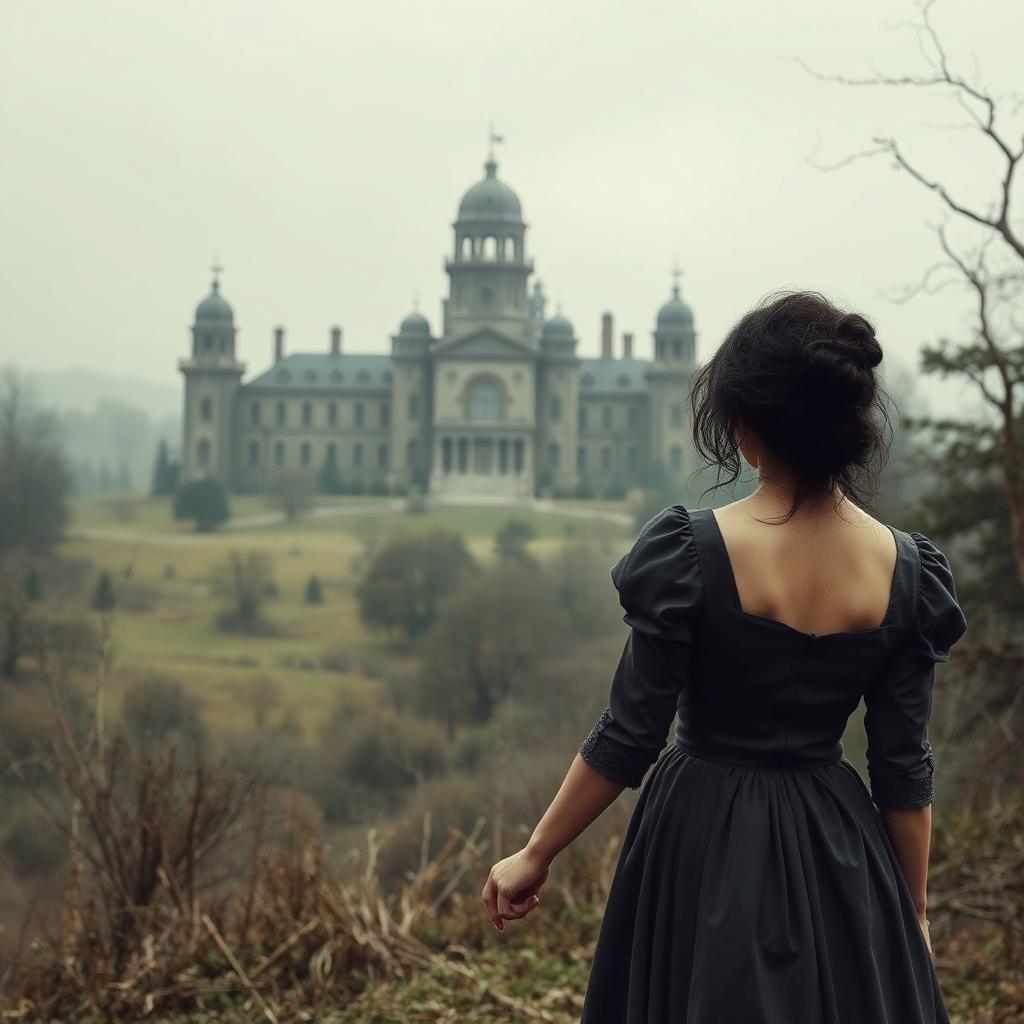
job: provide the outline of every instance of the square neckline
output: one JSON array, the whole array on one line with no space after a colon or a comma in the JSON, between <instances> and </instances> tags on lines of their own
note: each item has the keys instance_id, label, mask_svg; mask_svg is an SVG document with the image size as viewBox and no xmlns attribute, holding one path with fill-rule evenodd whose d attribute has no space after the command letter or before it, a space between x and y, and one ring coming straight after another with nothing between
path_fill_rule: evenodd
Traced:
<instances>
[{"instance_id":1,"label":"square neckline","mask_svg":"<svg viewBox=\"0 0 1024 1024\"><path fill-rule=\"evenodd\" d=\"M781 620L746 611L742 606L729 552L722 532L713 508L709 506L704 510L711 521L724 564L733 610L747 619L767 623L809 640L817 640L841 637L858 637L880 633L890 626L896 603L896 598L904 554L898 531L888 523L883 523L892 534L896 545L896 556L885 616L879 625L858 630L846 630L820 634L803 631Z\"/></svg>"}]
</instances>

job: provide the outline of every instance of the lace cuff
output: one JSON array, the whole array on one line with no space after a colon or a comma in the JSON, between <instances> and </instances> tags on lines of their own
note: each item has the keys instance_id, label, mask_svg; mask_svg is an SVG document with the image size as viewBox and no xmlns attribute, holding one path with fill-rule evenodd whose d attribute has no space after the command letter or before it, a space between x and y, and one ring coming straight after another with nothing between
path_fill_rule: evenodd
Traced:
<instances>
[{"instance_id":1,"label":"lace cuff","mask_svg":"<svg viewBox=\"0 0 1024 1024\"><path fill-rule=\"evenodd\" d=\"M885 778L871 778L871 796L878 810L916 810L928 805L934 801L934 755L930 750L925 759L927 767L927 773L919 778L904 775Z\"/></svg>"},{"instance_id":2,"label":"lace cuff","mask_svg":"<svg viewBox=\"0 0 1024 1024\"><path fill-rule=\"evenodd\" d=\"M610 707L604 710L579 748L579 754L589 766L615 783L631 789L639 788L648 769L657 756L652 759L647 752L625 747L606 735L604 731L613 720Z\"/></svg>"}]
</instances>

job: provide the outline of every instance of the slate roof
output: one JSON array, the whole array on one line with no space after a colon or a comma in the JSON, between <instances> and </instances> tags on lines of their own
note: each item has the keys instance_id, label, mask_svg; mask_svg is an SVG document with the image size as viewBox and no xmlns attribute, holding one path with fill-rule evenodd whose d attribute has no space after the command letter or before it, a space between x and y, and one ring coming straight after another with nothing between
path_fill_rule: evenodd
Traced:
<instances>
[{"instance_id":1,"label":"slate roof","mask_svg":"<svg viewBox=\"0 0 1024 1024\"><path fill-rule=\"evenodd\" d=\"M341 391L391 390L391 356L384 354L343 353L336 355L328 353L295 353L286 356L278 363L246 383L244 388L256 390Z\"/></svg>"},{"instance_id":2,"label":"slate roof","mask_svg":"<svg viewBox=\"0 0 1024 1024\"><path fill-rule=\"evenodd\" d=\"M647 393L647 384L643 375L649 364L646 360L619 358L585 358L580 360L579 378L580 384L580 395L584 397L589 394L615 394L620 395Z\"/></svg>"}]
</instances>

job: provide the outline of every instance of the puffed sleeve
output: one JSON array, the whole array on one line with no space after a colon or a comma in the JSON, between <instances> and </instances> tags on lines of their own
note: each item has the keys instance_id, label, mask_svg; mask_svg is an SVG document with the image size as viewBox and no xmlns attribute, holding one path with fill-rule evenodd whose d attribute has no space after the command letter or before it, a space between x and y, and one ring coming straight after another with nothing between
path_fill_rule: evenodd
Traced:
<instances>
[{"instance_id":1,"label":"puffed sleeve","mask_svg":"<svg viewBox=\"0 0 1024 1024\"><path fill-rule=\"evenodd\" d=\"M920 565L915 618L906 639L865 694L867 749L867 763L872 797L879 810L909 810L923 807L933 802L934 754L927 734L937 664L947 662L951 649L964 634L968 624L957 600L953 575L945 556L927 536L915 531L910 534L918 547Z\"/></svg>"},{"instance_id":2,"label":"puffed sleeve","mask_svg":"<svg viewBox=\"0 0 1024 1024\"><path fill-rule=\"evenodd\" d=\"M624 787L639 788L647 771L665 746L681 689L685 686L696 639L694 630L703 598L703 582L687 511L683 506L673 505L654 516L643 528L632 547L610 572L630 629L611 682L609 703L578 751L592 768Z\"/></svg>"}]
</instances>

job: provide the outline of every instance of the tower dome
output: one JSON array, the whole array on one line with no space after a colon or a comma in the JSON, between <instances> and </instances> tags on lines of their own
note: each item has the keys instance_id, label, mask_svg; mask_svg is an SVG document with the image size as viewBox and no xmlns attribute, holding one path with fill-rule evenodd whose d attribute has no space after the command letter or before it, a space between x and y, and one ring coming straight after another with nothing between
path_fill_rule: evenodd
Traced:
<instances>
[{"instance_id":1,"label":"tower dome","mask_svg":"<svg viewBox=\"0 0 1024 1024\"><path fill-rule=\"evenodd\" d=\"M417 335L430 336L430 327L429 322L423 314L414 310L405 317L401 322L399 329L399 333L405 335Z\"/></svg>"},{"instance_id":2,"label":"tower dome","mask_svg":"<svg viewBox=\"0 0 1024 1024\"><path fill-rule=\"evenodd\" d=\"M514 191L496 176L497 164L492 155L485 163L485 177L465 191L459 205L457 219L459 223L476 222L522 224L522 211L519 199Z\"/></svg>"},{"instance_id":3,"label":"tower dome","mask_svg":"<svg viewBox=\"0 0 1024 1024\"><path fill-rule=\"evenodd\" d=\"M691 327L693 323L693 313L691 309L681 298L678 284L673 286L672 297L660 307L657 316L657 327Z\"/></svg>"},{"instance_id":4,"label":"tower dome","mask_svg":"<svg viewBox=\"0 0 1024 1024\"><path fill-rule=\"evenodd\" d=\"M212 282L210 294L203 299L197 306L195 314L195 321L205 323L217 322L222 323L233 323L233 311L231 305L219 294L219 278L215 275Z\"/></svg>"},{"instance_id":5,"label":"tower dome","mask_svg":"<svg viewBox=\"0 0 1024 1024\"><path fill-rule=\"evenodd\" d=\"M544 322L542 329L542 338L574 337L574 329L572 324L562 313L558 313Z\"/></svg>"},{"instance_id":6,"label":"tower dome","mask_svg":"<svg viewBox=\"0 0 1024 1024\"><path fill-rule=\"evenodd\" d=\"M693 328L693 311L680 297L679 277L682 273L677 264L672 271L673 281L672 294L669 300L662 305L658 311L656 324L657 328Z\"/></svg>"}]
</instances>

